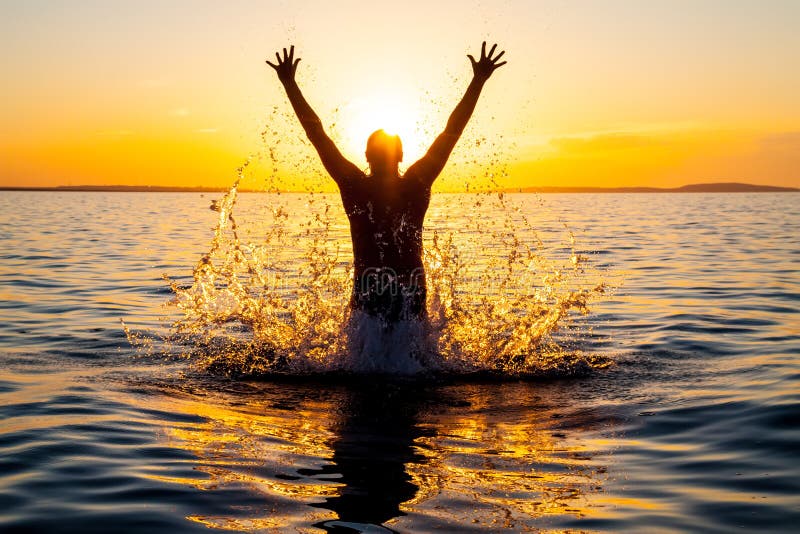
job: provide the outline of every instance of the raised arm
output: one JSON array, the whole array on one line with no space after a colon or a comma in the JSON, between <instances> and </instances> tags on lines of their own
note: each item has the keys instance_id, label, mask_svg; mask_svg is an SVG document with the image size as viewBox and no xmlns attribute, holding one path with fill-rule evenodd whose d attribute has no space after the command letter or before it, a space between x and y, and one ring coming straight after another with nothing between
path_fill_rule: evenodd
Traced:
<instances>
[{"instance_id":1,"label":"raised arm","mask_svg":"<svg viewBox=\"0 0 800 534\"><path fill-rule=\"evenodd\" d=\"M295 75L300 58L294 59L294 45L288 50L283 47L283 57L276 51L277 64L266 61L276 72L285 89L290 102L308 138L315 148L326 170L340 187L347 180L361 173L360 169L342 155L334 143L324 131L321 121L306 100L295 80Z\"/></svg>"},{"instance_id":2,"label":"raised arm","mask_svg":"<svg viewBox=\"0 0 800 534\"><path fill-rule=\"evenodd\" d=\"M482 44L480 60L476 61L472 55L468 55L473 69L473 77L463 97L450 116L444 132L438 136L425 155L407 170L406 177L420 180L429 185L438 177L470 118L474 110L483 86L495 70L505 64L506 61L498 62L506 51L501 51L493 57L497 44L493 45L487 55L485 40Z\"/></svg>"}]
</instances>

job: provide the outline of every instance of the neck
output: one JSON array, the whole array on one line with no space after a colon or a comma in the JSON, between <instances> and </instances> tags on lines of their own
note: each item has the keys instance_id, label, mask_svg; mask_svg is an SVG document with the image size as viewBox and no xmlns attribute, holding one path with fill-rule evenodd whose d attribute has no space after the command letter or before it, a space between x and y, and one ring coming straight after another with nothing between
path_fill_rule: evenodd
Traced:
<instances>
[{"instance_id":1,"label":"neck","mask_svg":"<svg viewBox=\"0 0 800 534\"><path fill-rule=\"evenodd\" d=\"M393 163L395 164L370 165L371 175L375 177L382 178L395 178L399 176L399 168L397 163Z\"/></svg>"}]
</instances>

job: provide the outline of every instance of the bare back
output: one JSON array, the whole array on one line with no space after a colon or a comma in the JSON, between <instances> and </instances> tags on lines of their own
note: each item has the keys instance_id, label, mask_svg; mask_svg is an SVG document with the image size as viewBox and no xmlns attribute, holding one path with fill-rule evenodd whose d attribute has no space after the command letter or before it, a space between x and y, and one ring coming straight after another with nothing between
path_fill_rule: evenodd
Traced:
<instances>
[{"instance_id":1,"label":"bare back","mask_svg":"<svg viewBox=\"0 0 800 534\"><path fill-rule=\"evenodd\" d=\"M387 184L362 174L362 176L344 181L340 187L342 202L350 223L351 236L353 245L355 274L356 279L364 275L371 269L385 269L394 273L404 285L412 284L411 278L415 272L423 275L422 250L422 235L424 218L430 202L430 186L421 181L405 177L398 178Z\"/></svg>"}]
</instances>

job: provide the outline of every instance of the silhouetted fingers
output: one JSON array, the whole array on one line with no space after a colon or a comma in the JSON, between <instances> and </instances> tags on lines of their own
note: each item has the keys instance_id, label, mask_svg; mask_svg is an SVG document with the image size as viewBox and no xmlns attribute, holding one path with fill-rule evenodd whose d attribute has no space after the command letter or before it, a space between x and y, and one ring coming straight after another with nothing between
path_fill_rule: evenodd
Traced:
<instances>
[{"instance_id":1,"label":"silhouetted fingers","mask_svg":"<svg viewBox=\"0 0 800 534\"><path fill-rule=\"evenodd\" d=\"M491 58L491 57L495 50L497 46L496 42L491 48L489 52L487 57Z\"/></svg>"},{"instance_id":2,"label":"silhouetted fingers","mask_svg":"<svg viewBox=\"0 0 800 534\"><path fill-rule=\"evenodd\" d=\"M467 56L470 60L473 65L475 65L477 63L473 56L470 54L467 55Z\"/></svg>"},{"instance_id":3,"label":"silhouetted fingers","mask_svg":"<svg viewBox=\"0 0 800 534\"><path fill-rule=\"evenodd\" d=\"M266 60L266 63L273 68L277 70L277 67L279 67L268 60Z\"/></svg>"},{"instance_id":4,"label":"silhouetted fingers","mask_svg":"<svg viewBox=\"0 0 800 534\"><path fill-rule=\"evenodd\" d=\"M278 65L280 65L282 62L279 52L276 52L275 54L276 56Z\"/></svg>"},{"instance_id":5,"label":"silhouetted fingers","mask_svg":"<svg viewBox=\"0 0 800 534\"><path fill-rule=\"evenodd\" d=\"M508 61L504 61L500 63L494 65L495 70L496 69L508 63L506 62Z\"/></svg>"},{"instance_id":6,"label":"silhouetted fingers","mask_svg":"<svg viewBox=\"0 0 800 534\"><path fill-rule=\"evenodd\" d=\"M482 42L481 53L481 59L484 59L486 56L486 41L484 41Z\"/></svg>"},{"instance_id":7,"label":"silhouetted fingers","mask_svg":"<svg viewBox=\"0 0 800 534\"><path fill-rule=\"evenodd\" d=\"M299 58L295 60L293 64L293 69L295 69L296 71L297 66L301 60L300 58Z\"/></svg>"},{"instance_id":8,"label":"silhouetted fingers","mask_svg":"<svg viewBox=\"0 0 800 534\"><path fill-rule=\"evenodd\" d=\"M498 61L505 53L505 51L503 50L494 58L493 59L494 62Z\"/></svg>"},{"instance_id":9,"label":"silhouetted fingers","mask_svg":"<svg viewBox=\"0 0 800 534\"><path fill-rule=\"evenodd\" d=\"M294 55L294 45L291 45L290 47L289 56L289 60L292 61L293 61Z\"/></svg>"},{"instance_id":10,"label":"silhouetted fingers","mask_svg":"<svg viewBox=\"0 0 800 534\"><path fill-rule=\"evenodd\" d=\"M286 48L283 48L283 60L285 63L288 59L288 53Z\"/></svg>"}]
</instances>

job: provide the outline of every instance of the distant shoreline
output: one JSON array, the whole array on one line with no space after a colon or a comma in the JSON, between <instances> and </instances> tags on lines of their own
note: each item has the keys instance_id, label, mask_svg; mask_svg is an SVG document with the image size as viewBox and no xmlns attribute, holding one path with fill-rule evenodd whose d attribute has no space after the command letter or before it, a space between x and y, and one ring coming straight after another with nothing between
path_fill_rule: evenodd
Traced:
<instances>
[{"instance_id":1,"label":"distant shoreline","mask_svg":"<svg viewBox=\"0 0 800 534\"><path fill-rule=\"evenodd\" d=\"M686 185L674 188L638 187L615 187L611 188L595 187L562 187L556 186L505 188L499 191L506 193L538 193L542 194L553 193L735 193L782 192L800 192L800 188L758 185L741 183L705 183ZM191 193L222 193L227 192L228 188L200 187L145 186L103 185L94 186L90 185L79 185L77 186L31 187L22 187L0 186L0 191L42 191L65 192L143 192L164 193L168 192ZM238 190L244 193L264 193L269 191L245 189ZM280 191L280 193L308 193L308 191ZM470 191L474 193L483 191Z\"/></svg>"},{"instance_id":2,"label":"distant shoreline","mask_svg":"<svg viewBox=\"0 0 800 534\"><path fill-rule=\"evenodd\" d=\"M704 183L700 184L691 184L673 188L639 187L616 187L612 188L592 187L534 187L512 188L505 189L506 192L535 193L733 193L756 192L800 192L800 188L760 185L741 183Z\"/></svg>"}]
</instances>

